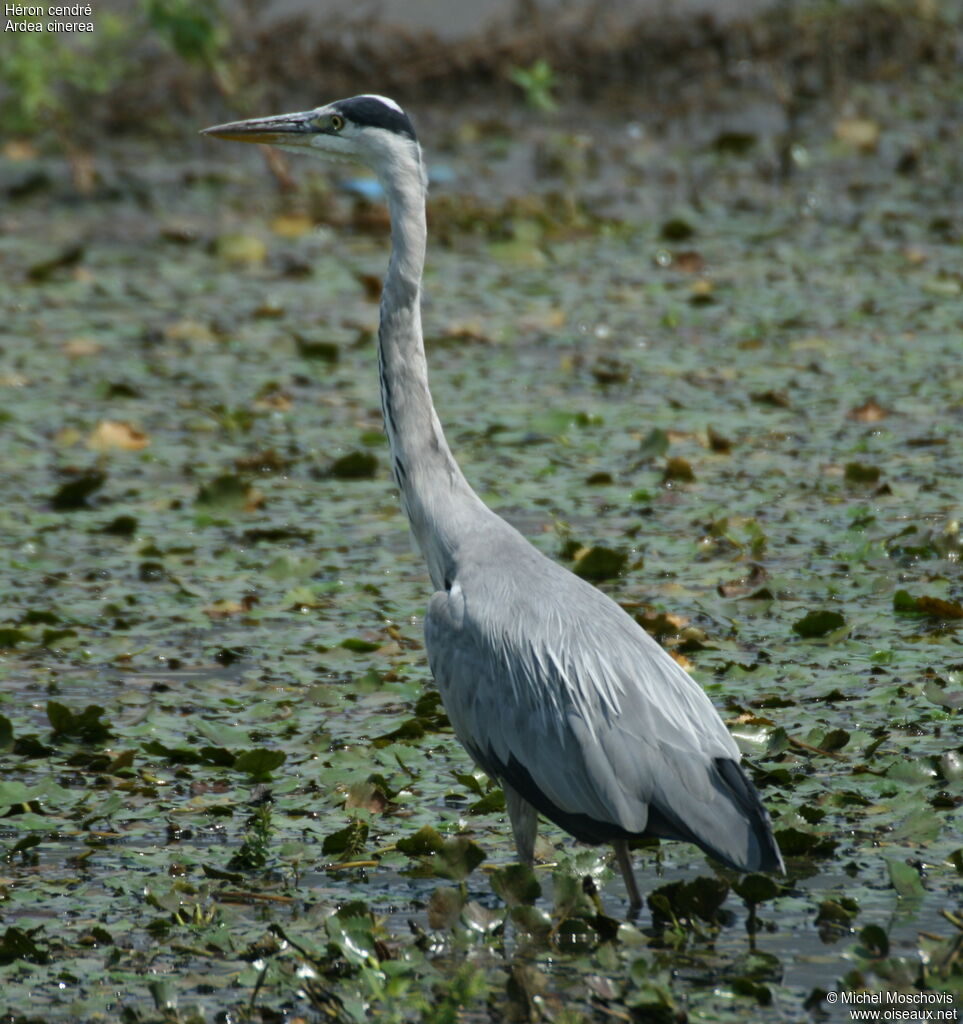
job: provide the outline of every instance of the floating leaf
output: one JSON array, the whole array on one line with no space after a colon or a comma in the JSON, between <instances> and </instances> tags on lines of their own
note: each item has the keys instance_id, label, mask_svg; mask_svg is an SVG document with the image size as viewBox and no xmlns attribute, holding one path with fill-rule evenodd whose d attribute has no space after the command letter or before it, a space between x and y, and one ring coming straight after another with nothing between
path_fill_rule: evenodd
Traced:
<instances>
[{"instance_id":1,"label":"floating leaf","mask_svg":"<svg viewBox=\"0 0 963 1024\"><path fill-rule=\"evenodd\" d=\"M851 737L849 732L843 729L829 730L817 745L821 750L832 752L843 749L848 743Z\"/></svg>"},{"instance_id":2,"label":"floating leaf","mask_svg":"<svg viewBox=\"0 0 963 1024\"><path fill-rule=\"evenodd\" d=\"M793 624L792 629L798 635L805 638L813 638L822 637L845 626L845 617L838 612L829 610L815 610L809 612Z\"/></svg>"},{"instance_id":3,"label":"floating leaf","mask_svg":"<svg viewBox=\"0 0 963 1024\"><path fill-rule=\"evenodd\" d=\"M695 233L695 229L689 221L681 217L673 217L663 223L660 230L660 237L666 241L683 241L692 237Z\"/></svg>"},{"instance_id":4,"label":"floating leaf","mask_svg":"<svg viewBox=\"0 0 963 1024\"><path fill-rule=\"evenodd\" d=\"M263 239L255 236L238 233L229 233L218 238L215 247L217 255L224 263L233 266L248 266L259 265L265 261L267 253L267 247Z\"/></svg>"},{"instance_id":5,"label":"floating leaf","mask_svg":"<svg viewBox=\"0 0 963 1024\"><path fill-rule=\"evenodd\" d=\"M848 482L852 483L872 485L878 483L881 477L881 471L879 467L858 462L848 462L845 467L845 478Z\"/></svg>"},{"instance_id":6,"label":"floating leaf","mask_svg":"<svg viewBox=\"0 0 963 1024\"><path fill-rule=\"evenodd\" d=\"M879 142L881 131L878 123L868 118L853 117L839 118L833 125L834 134L836 139L864 153L870 153L875 151Z\"/></svg>"},{"instance_id":7,"label":"floating leaf","mask_svg":"<svg viewBox=\"0 0 963 1024\"><path fill-rule=\"evenodd\" d=\"M527 934L540 941L546 941L552 933L553 925L551 915L544 909L531 905L523 904L511 908L509 916L511 921L521 932Z\"/></svg>"},{"instance_id":8,"label":"floating leaf","mask_svg":"<svg viewBox=\"0 0 963 1024\"><path fill-rule=\"evenodd\" d=\"M286 761L286 754L282 751L259 748L239 753L231 766L236 770L245 773L257 779L263 779L269 777L271 771L281 766Z\"/></svg>"},{"instance_id":9,"label":"floating leaf","mask_svg":"<svg viewBox=\"0 0 963 1024\"><path fill-rule=\"evenodd\" d=\"M963 710L963 690L948 691L931 679L926 682L923 689L924 695L934 704L953 711ZM958 769L953 772L953 778L963 777L963 772Z\"/></svg>"},{"instance_id":10,"label":"floating leaf","mask_svg":"<svg viewBox=\"0 0 963 1024\"><path fill-rule=\"evenodd\" d=\"M499 789L495 789L468 807L468 813L475 815L493 813L504 813L506 807L504 793Z\"/></svg>"},{"instance_id":11,"label":"floating leaf","mask_svg":"<svg viewBox=\"0 0 963 1024\"><path fill-rule=\"evenodd\" d=\"M790 400L786 392L771 389L766 391L750 393L750 397L752 401L758 404L770 406L776 408L790 408L791 404Z\"/></svg>"},{"instance_id":12,"label":"floating leaf","mask_svg":"<svg viewBox=\"0 0 963 1024\"><path fill-rule=\"evenodd\" d=\"M444 847L444 839L433 827L425 825L414 835L399 839L396 843L396 848L401 852L413 857L429 856L438 852Z\"/></svg>"},{"instance_id":13,"label":"floating leaf","mask_svg":"<svg viewBox=\"0 0 963 1024\"><path fill-rule=\"evenodd\" d=\"M102 488L106 480L106 475L102 472L95 470L89 470L77 474L58 488L51 497L51 506L56 511L74 511L89 508L90 504L88 500L92 495Z\"/></svg>"},{"instance_id":14,"label":"floating leaf","mask_svg":"<svg viewBox=\"0 0 963 1024\"><path fill-rule=\"evenodd\" d=\"M733 884L733 891L748 904L759 904L774 899L781 891L781 887L770 875L759 873L752 873L742 877Z\"/></svg>"},{"instance_id":15,"label":"floating leaf","mask_svg":"<svg viewBox=\"0 0 963 1024\"><path fill-rule=\"evenodd\" d=\"M711 451L720 454L729 454L733 446L733 442L727 437L719 432L710 425L707 429L707 440Z\"/></svg>"},{"instance_id":16,"label":"floating leaf","mask_svg":"<svg viewBox=\"0 0 963 1024\"><path fill-rule=\"evenodd\" d=\"M120 537L129 538L136 534L138 527L138 519L130 515L121 515L116 517L99 529L99 532L106 534Z\"/></svg>"},{"instance_id":17,"label":"floating leaf","mask_svg":"<svg viewBox=\"0 0 963 1024\"><path fill-rule=\"evenodd\" d=\"M804 857L819 858L831 856L839 844L837 840L790 827L775 831L775 837L781 851L785 857L792 857L799 856Z\"/></svg>"},{"instance_id":18,"label":"floating leaf","mask_svg":"<svg viewBox=\"0 0 963 1024\"><path fill-rule=\"evenodd\" d=\"M13 648L22 643L29 642L32 638L31 633L25 630L9 626L0 626L0 650Z\"/></svg>"},{"instance_id":19,"label":"floating leaf","mask_svg":"<svg viewBox=\"0 0 963 1024\"><path fill-rule=\"evenodd\" d=\"M87 447L93 450L103 452L112 450L139 451L147 447L150 443L149 436L123 421L104 420L98 425L87 438Z\"/></svg>"},{"instance_id":20,"label":"floating leaf","mask_svg":"<svg viewBox=\"0 0 963 1024\"><path fill-rule=\"evenodd\" d=\"M903 861L887 858L886 863L891 883L901 898L910 899L922 899L926 893L918 869Z\"/></svg>"},{"instance_id":21,"label":"floating leaf","mask_svg":"<svg viewBox=\"0 0 963 1024\"><path fill-rule=\"evenodd\" d=\"M596 582L614 578L620 575L627 563L629 557L626 553L610 548L598 546L581 550L576 556L572 571L584 579Z\"/></svg>"},{"instance_id":22,"label":"floating leaf","mask_svg":"<svg viewBox=\"0 0 963 1024\"><path fill-rule=\"evenodd\" d=\"M446 840L435 830L429 826L425 826L413 836L397 840L396 847L399 851L420 860L423 866L436 876L460 881L467 877L484 859L484 851L466 836L459 836Z\"/></svg>"},{"instance_id":23,"label":"floating leaf","mask_svg":"<svg viewBox=\"0 0 963 1024\"><path fill-rule=\"evenodd\" d=\"M289 239L300 237L310 232L314 226L312 219L305 213L286 212L277 215L271 220L270 225L273 232L281 237Z\"/></svg>"},{"instance_id":24,"label":"floating leaf","mask_svg":"<svg viewBox=\"0 0 963 1024\"><path fill-rule=\"evenodd\" d=\"M678 636L686 626L689 620L681 616L675 614L656 611L648 611L634 614L635 621L645 629L648 633L661 641L667 638Z\"/></svg>"},{"instance_id":25,"label":"floating leaf","mask_svg":"<svg viewBox=\"0 0 963 1024\"><path fill-rule=\"evenodd\" d=\"M754 133L729 130L719 132L711 144L717 152L744 155L756 145L758 138Z\"/></svg>"},{"instance_id":26,"label":"floating leaf","mask_svg":"<svg viewBox=\"0 0 963 1024\"><path fill-rule=\"evenodd\" d=\"M194 504L200 509L215 512L240 512L247 506L251 493L251 485L236 475L225 474L217 477L199 488Z\"/></svg>"},{"instance_id":27,"label":"floating leaf","mask_svg":"<svg viewBox=\"0 0 963 1024\"><path fill-rule=\"evenodd\" d=\"M839 897L838 899L824 900L819 905L816 920L817 925L830 925L848 928L859 912L859 905L855 900L845 897Z\"/></svg>"},{"instance_id":28,"label":"floating leaf","mask_svg":"<svg viewBox=\"0 0 963 1024\"><path fill-rule=\"evenodd\" d=\"M82 260L85 250L82 245L70 245L62 250L57 254L45 260L33 264L28 269L27 276L30 281L37 283L45 281L53 275L55 271L74 266Z\"/></svg>"},{"instance_id":29,"label":"floating leaf","mask_svg":"<svg viewBox=\"0 0 963 1024\"><path fill-rule=\"evenodd\" d=\"M373 813L384 813L389 805L389 799L381 786L370 779L365 781L352 784L349 789L345 802L345 810L357 808L367 810Z\"/></svg>"},{"instance_id":30,"label":"floating leaf","mask_svg":"<svg viewBox=\"0 0 963 1024\"><path fill-rule=\"evenodd\" d=\"M460 784L480 798L485 796L485 790L480 780L473 774L453 772L455 778Z\"/></svg>"},{"instance_id":31,"label":"floating leaf","mask_svg":"<svg viewBox=\"0 0 963 1024\"><path fill-rule=\"evenodd\" d=\"M355 451L338 458L328 467L327 474L337 479L370 479L376 475L379 463L377 456L373 452Z\"/></svg>"},{"instance_id":32,"label":"floating leaf","mask_svg":"<svg viewBox=\"0 0 963 1024\"><path fill-rule=\"evenodd\" d=\"M695 475L691 465L688 460L680 457L672 457L667 460L663 474L663 483L686 482L690 482L695 479Z\"/></svg>"},{"instance_id":33,"label":"floating leaf","mask_svg":"<svg viewBox=\"0 0 963 1024\"><path fill-rule=\"evenodd\" d=\"M657 888L648 897L649 906L654 916L665 917L666 907L675 918L690 919L697 917L708 922L716 921L718 912L729 893L729 885L720 878L703 876L690 881L678 881Z\"/></svg>"},{"instance_id":34,"label":"floating leaf","mask_svg":"<svg viewBox=\"0 0 963 1024\"><path fill-rule=\"evenodd\" d=\"M0 939L0 964L8 964L18 960L24 960L38 964L45 964L49 962L49 954L37 941L36 937L42 932L40 927L26 931L16 927L8 927Z\"/></svg>"},{"instance_id":35,"label":"floating leaf","mask_svg":"<svg viewBox=\"0 0 963 1024\"><path fill-rule=\"evenodd\" d=\"M890 945L888 935L879 925L871 924L864 927L859 934L860 945L856 949L856 954L865 959L881 959L889 955Z\"/></svg>"},{"instance_id":36,"label":"floating leaf","mask_svg":"<svg viewBox=\"0 0 963 1024\"><path fill-rule=\"evenodd\" d=\"M641 442L639 453L643 460L650 460L661 457L667 452L670 443L668 435L665 431L657 428L652 428Z\"/></svg>"},{"instance_id":37,"label":"floating leaf","mask_svg":"<svg viewBox=\"0 0 963 1024\"><path fill-rule=\"evenodd\" d=\"M915 597L904 590L899 590L894 594L893 603L894 611L904 614L915 614L928 616L933 618L951 620L963 619L963 603L951 600L928 596Z\"/></svg>"},{"instance_id":38,"label":"floating leaf","mask_svg":"<svg viewBox=\"0 0 963 1024\"><path fill-rule=\"evenodd\" d=\"M4 859L8 862L12 862L18 855L22 863L37 862L36 855L28 855L30 850L35 849L42 844L42 840L41 836L31 833L16 842L6 854Z\"/></svg>"},{"instance_id":39,"label":"floating leaf","mask_svg":"<svg viewBox=\"0 0 963 1024\"><path fill-rule=\"evenodd\" d=\"M88 705L83 711L76 713L63 704L50 700L46 704L47 715L55 738L63 737L77 740L81 742L94 744L103 742L114 735L108 725L100 720L105 713L105 708L95 705Z\"/></svg>"},{"instance_id":40,"label":"floating leaf","mask_svg":"<svg viewBox=\"0 0 963 1024\"><path fill-rule=\"evenodd\" d=\"M924 844L935 840L942 830L942 822L940 817L931 806L925 804L912 812L895 826L890 834L890 841L897 842L901 840L916 844Z\"/></svg>"},{"instance_id":41,"label":"floating leaf","mask_svg":"<svg viewBox=\"0 0 963 1024\"><path fill-rule=\"evenodd\" d=\"M773 1000L771 987L744 977L734 978L730 985L734 994L754 999L761 1006L770 1006Z\"/></svg>"},{"instance_id":42,"label":"floating leaf","mask_svg":"<svg viewBox=\"0 0 963 1024\"><path fill-rule=\"evenodd\" d=\"M191 345L211 345L215 343L217 337L207 324L188 317L184 317L166 325L163 332L165 339L174 342Z\"/></svg>"},{"instance_id":43,"label":"floating leaf","mask_svg":"<svg viewBox=\"0 0 963 1024\"><path fill-rule=\"evenodd\" d=\"M600 356L593 365L590 372L596 381L602 384L624 383L630 378L631 368L627 363L609 356Z\"/></svg>"},{"instance_id":44,"label":"floating leaf","mask_svg":"<svg viewBox=\"0 0 963 1024\"><path fill-rule=\"evenodd\" d=\"M542 888L531 866L520 864L513 864L495 870L490 876L491 885L496 894L511 908L523 905L533 905L542 894Z\"/></svg>"},{"instance_id":45,"label":"floating leaf","mask_svg":"<svg viewBox=\"0 0 963 1024\"><path fill-rule=\"evenodd\" d=\"M201 864L201 869L206 877L218 880L227 881L237 885L241 884L244 880L244 874L225 870L209 864Z\"/></svg>"},{"instance_id":46,"label":"floating leaf","mask_svg":"<svg viewBox=\"0 0 963 1024\"><path fill-rule=\"evenodd\" d=\"M438 887L434 891L428 901L427 914L429 927L437 931L450 929L458 922L465 900L460 890L450 887Z\"/></svg>"},{"instance_id":47,"label":"floating leaf","mask_svg":"<svg viewBox=\"0 0 963 1024\"><path fill-rule=\"evenodd\" d=\"M848 418L861 422L873 423L878 422L890 415L890 411L883 407L872 397L861 405L853 408L847 414Z\"/></svg>"},{"instance_id":48,"label":"floating leaf","mask_svg":"<svg viewBox=\"0 0 963 1024\"><path fill-rule=\"evenodd\" d=\"M381 644L359 638L350 637L342 640L339 646L355 653L370 653L379 649Z\"/></svg>"},{"instance_id":49,"label":"floating leaf","mask_svg":"<svg viewBox=\"0 0 963 1024\"><path fill-rule=\"evenodd\" d=\"M324 340L316 340L298 333L294 337L299 355L306 360L317 360L332 364L338 362L340 355L340 350L338 344Z\"/></svg>"},{"instance_id":50,"label":"floating leaf","mask_svg":"<svg viewBox=\"0 0 963 1024\"><path fill-rule=\"evenodd\" d=\"M364 850L369 832L369 827L366 823L356 819L343 828L327 835L324 839L322 845L322 853L326 856L338 856L343 860L351 859Z\"/></svg>"},{"instance_id":51,"label":"floating leaf","mask_svg":"<svg viewBox=\"0 0 963 1024\"><path fill-rule=\"evenodd\" d=\"M715 290L715 286L713 282L706 278L700 278L695 280L690 284L689 291L689 303L697 306L708 305L714 301L713 296Z\"/></svg>"},{"instance_id":52,"label":"floating leaf","mask_svg":"<svg viewBox=\"0 0 963 1024\"><path fill-rule=\"evenodd\" d=\"M206 763L223 767L232 767L235 762L235 755L229 751L219 747L205 746L198 749L187 747L170 747L156 740L143 743L142 748L145 753L163 758L177 764L201 764Z\"/></svg>"}]
</instances>

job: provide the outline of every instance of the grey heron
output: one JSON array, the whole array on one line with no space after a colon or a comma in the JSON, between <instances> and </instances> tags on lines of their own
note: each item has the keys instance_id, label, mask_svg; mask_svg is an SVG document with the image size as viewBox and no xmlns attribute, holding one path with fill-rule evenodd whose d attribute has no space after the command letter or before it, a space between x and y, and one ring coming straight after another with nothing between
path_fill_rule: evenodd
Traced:
<instances>
[{"instance_id":1,"label":"grey heron","mask_svg":"<svg viewBox=\"0 0 963 1024\"><path fill-rule=\"evenodd\" d=\"M411 119L395 101L378 95L360 95L305 111L217 125L204 131L211 136L360 161L376 173L387 199L391 224L391 252L381 297L378 347L381 401L393 476L416 543L425 559L434 589L423 625L429 664L456 735L476 764L502 784L519 859L532 864L539 813L585 843L612 843L633 910L641 905L628 842L644 836L690 841L714 859L738 870L783 872L783 862L761 797L741 767L739 749L703 689L614 600L544 555L483 503L464 477L448 445L431 398L421 324L420 294L426 247L426 172Z\"/></svg>"}]
</instances>

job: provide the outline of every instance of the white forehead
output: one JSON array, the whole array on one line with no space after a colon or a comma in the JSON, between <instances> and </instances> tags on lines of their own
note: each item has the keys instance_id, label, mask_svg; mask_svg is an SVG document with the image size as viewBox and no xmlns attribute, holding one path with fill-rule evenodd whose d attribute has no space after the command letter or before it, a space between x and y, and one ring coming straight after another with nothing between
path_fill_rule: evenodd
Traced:
<instances>
[{"instance_id":1,"label":"white forehead","mask_svg":"<svg viewBox=\"0 0 963 1024\"><path fill-rule=\"evenodd\" d=\"M370 98L380 102L399 113L405 113L397 102L390 98L379 94L364 94L357 98Z\"/></svg>"}]
</instances>

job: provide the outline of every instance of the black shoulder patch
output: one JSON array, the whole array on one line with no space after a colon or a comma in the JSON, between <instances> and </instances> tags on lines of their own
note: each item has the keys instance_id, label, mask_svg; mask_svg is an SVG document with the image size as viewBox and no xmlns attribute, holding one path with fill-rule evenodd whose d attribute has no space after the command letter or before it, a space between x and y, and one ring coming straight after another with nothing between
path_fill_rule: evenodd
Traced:
<instances>
[{"instance_id":1,"label":"black shoulder patch","mask_svg":"<svg viewBox=\"0 0 963 1024\"><path fill-rule=\"evenodd\" d=\"M415 130L407 114L394 106L373 96L362 95L337 102L332 106L347 119L361 126L378 127L416 140Z\"/></svg>"}]
</instances>

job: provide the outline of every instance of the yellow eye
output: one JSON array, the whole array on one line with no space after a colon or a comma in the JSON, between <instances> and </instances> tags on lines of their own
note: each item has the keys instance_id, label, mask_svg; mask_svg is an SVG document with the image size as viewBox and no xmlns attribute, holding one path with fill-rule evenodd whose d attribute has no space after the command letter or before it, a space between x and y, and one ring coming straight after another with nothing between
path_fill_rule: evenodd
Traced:
<instances>
[{"instance_id":1,"label":"yellow eye","mask_svg":"<svg viewBox=\"0 0 963 1024\"><path fill-rule=\"evenodd\" d=\"M330 120L330 126L332 130L338 132L342 130L345 124L345 121L343 117L337 114L332 114Z\"/></svg>"}]
</instances>

